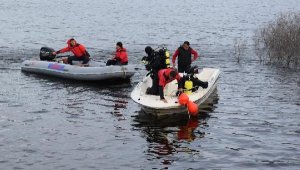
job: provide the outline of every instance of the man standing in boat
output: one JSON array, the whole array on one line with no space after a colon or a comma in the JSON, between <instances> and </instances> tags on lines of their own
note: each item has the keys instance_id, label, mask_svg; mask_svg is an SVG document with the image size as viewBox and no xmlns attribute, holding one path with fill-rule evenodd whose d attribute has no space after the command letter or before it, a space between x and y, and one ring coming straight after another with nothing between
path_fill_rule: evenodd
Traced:
<instances>
[{"instance_id":1,"label":"man standing in boat","mask_svg":"<svg viewBox=\"0 0 300 170\"><path fill-rule=\"evenodd\" d=\"M67 41L68 46L56 52L51 53L54 55L62 53L69 52L71 51L74 55L75 56L69 56L68 59L68 64L71 64L72 66L72 62L73 60L78 61L83 61L82 63L83 65L88 63L90 59L90 56L83 44L78 44L74 38L72 38Z\"/></svg>"},{"instance_id":2,"label":"man standing in boat","mask_svg":"<svg viewBox=\"0 0 300 170\"><path fill-rule=\"evenodd\" d=\"M108 60L106 64L107 66L112 65L127 65L128 63L128 57L127 52L125 47L124 49L122 42L117 42L116 46L116 50L115 55L112 59Z\"/></svg>"},{"instance_id":3,"label":"man standing in boat","mask_svg":"<svg viewBox=\"0 0 300 170\"><path fill-rule=\"evenodd\" d=\"M175 66L175 62L178 55L178 72L183 73L183 72L187 72L190 67L191 67L191 63L197 59L198 57L198 53L190 47L190 43L187 41L186 41L174 52L172 60L173 66ZM192 60L192 55L194 56Z\"/></svg>"}]
</instances>

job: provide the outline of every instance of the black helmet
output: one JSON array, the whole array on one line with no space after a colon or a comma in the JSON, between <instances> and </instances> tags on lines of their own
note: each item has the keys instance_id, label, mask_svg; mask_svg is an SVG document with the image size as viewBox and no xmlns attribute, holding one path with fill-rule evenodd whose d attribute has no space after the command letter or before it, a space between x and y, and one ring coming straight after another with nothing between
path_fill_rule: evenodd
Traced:
<instances>
[{"instance_id":1,"label":"black helmet","mask_svg":"<svg viewBox=\"0 0 300 170\"><path fill-rule=\"evenodd\" d=\"M149 46L148 45L145 49L146 54L150 55L153 51L153 49Z\"/></svg>"}]
</instances>

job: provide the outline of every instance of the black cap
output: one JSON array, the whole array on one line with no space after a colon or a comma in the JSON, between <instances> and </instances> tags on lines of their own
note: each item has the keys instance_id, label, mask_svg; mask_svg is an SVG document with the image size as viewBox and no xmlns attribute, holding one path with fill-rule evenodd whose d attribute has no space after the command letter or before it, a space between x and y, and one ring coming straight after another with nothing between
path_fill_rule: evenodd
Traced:
<instances>
[{"instance_id":1,"label":"black cap","mask_svg":"<svg viewBox=\"0 0 300 170\"><path fill-rule=\"evenodd\" d=\"M190 46L190 43L188 41L184 41L183 45L184 44L185 44L189 46Z\"/></svg>"},{"instance_id":2,"label":"black cap","mask_svg":"<svg viewBox=\"0 0 300 170\"><path fill-rule=\"evenodd\" d=\"M116 45L121 47L122 49L123 47L123 46L122 42L117 42Z\"/></svg>"}]
</instances>

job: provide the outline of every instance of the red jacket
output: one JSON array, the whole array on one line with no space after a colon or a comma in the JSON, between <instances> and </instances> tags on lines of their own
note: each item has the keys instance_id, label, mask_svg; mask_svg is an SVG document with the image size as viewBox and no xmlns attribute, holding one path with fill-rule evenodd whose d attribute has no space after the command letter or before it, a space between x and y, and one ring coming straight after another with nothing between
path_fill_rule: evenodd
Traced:
<instances>
[{"instance_id":1,"label":"red jacket","mask_svg":"<svg viewBox=\"0 0 300 170\"><path fill-rule=\"evenodd\" d=\"M169 68L166 69L161 69L158 73L159 82L159 86L165 87L166 85L167 84L175 79L177 79L178 83L179 82L181 78L179 74L177 73L176 77L173 79L169 79L170 72L175 69Z\"/></svg>"},{"instance_id":2,"label":"red jacket","mask_svg":"<svg viewBox=\"0 0 300 170\"><path fill-rule=\"evenodd\" d=\"M116 49L115 58L116 59L122 63L123 64L127 63L128 62L128 58L126 50L126 48L122 48L117 50Z\"/></svg>"},{"instance_id":3,"label":"red jacket","mask_svg":"<svg viewBox=\"0 0 300 170\"><path fill-rule=\"evenodd\" d=\"M70 38L67 42L68 46L58 51L57 53L62 53L71 51L76 57L81 57L87 54L86 48L81 44L79 44L74 40L76 42L75 46L71 46L70 42L71 40Z\"/></svg>"}]
</instances>

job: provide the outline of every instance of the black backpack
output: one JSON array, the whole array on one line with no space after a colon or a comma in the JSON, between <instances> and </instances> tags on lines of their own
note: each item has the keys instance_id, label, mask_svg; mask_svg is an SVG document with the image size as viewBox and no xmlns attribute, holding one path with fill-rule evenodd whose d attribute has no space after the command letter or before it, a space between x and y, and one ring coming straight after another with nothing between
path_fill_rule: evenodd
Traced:
<instances>
[{"instance_id":1,"label":"black backpack","mask_svg":"<svg viewBox=\"0 0 300 170\"><path fill-rule=\"evenodd\" d=\"M163 49L159 49L161 50L155 51L151 54L151 58L150 65L152 69L157 70L163 69L167 68L166 61L165 50Z\"/></svg>"}]
</instances>

